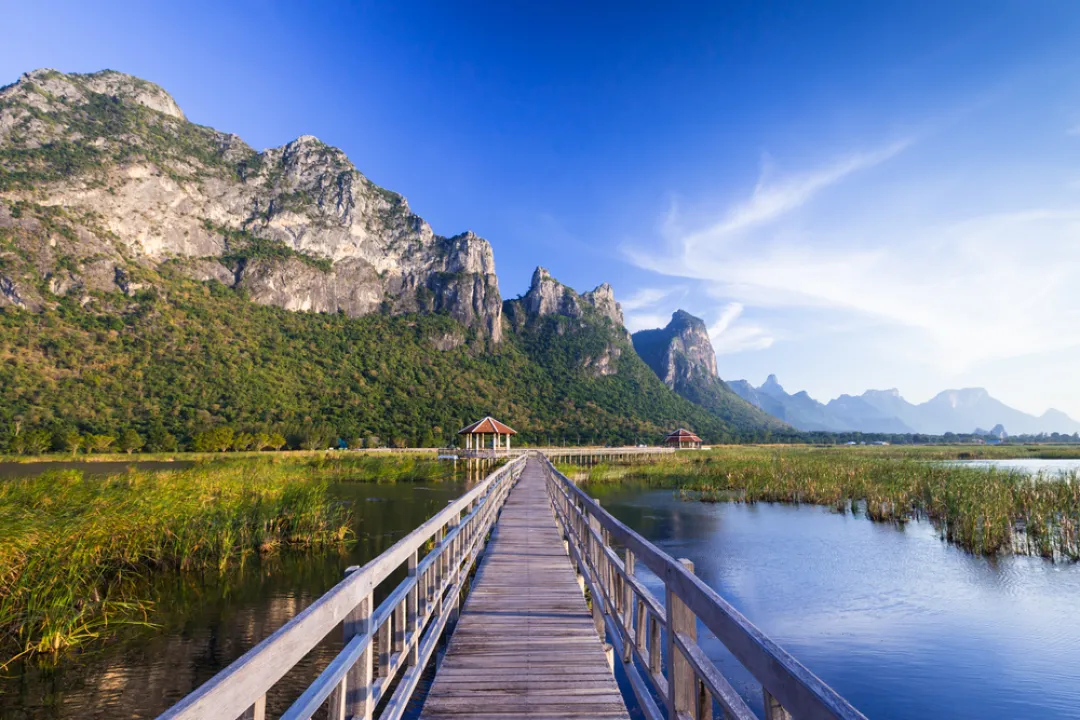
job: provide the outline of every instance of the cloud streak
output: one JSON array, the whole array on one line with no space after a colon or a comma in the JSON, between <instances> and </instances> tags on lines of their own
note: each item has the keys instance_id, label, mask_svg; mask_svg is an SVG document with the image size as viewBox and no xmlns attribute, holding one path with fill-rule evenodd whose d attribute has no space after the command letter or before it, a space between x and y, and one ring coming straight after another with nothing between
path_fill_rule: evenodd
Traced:
<instances>
[{"instance_id":1,"label":"cloud streak","mask_svg":"<svg viewBox=\"0 0 1080 720\"><path fill-rule=\"evenodd\" d=\"M852 154L806 172L759 180L749 198L668 239L673 251L664 256L624 247L632 263L661 274L700 281L711 296L730 302L712 327L718 353L769 347L782 327L767 328L737 322L746 307L770 308L783 324L783 311L814 312L820 323L835 322L838 316L856 316L881 327L918 331L924 340L918 348L897 346L897 351L947 372L962 372L981 362L1080 346L1080 208L1047 204L1001 212L985 212L950 218L904 213L893 209L893 184L886 190L861 181L858 192L881 213L841 214L815 211L813 200L826 188L839 187L860 171L886 162L910 145L898 142L872 152ZM796 208L807 208L793 228L785 220Z\"/></svg>"},{"instance_id":2,"label":"cloud streak","mask_svg":"<svg viewBox=\"0 0 1080 720\"><path fill-rule=\"evenodd\" d=\"M793 175L775 180L767 162L750 197L734 206L719 220L682 238L682 242L689 252L703 245L773 221L806 204L817 194L853 174L880 164L900 153L911 144L911 140L902 140L872 151L855 153L840 158L825 166L812 171Z\"/></svg>"}]
</instances>

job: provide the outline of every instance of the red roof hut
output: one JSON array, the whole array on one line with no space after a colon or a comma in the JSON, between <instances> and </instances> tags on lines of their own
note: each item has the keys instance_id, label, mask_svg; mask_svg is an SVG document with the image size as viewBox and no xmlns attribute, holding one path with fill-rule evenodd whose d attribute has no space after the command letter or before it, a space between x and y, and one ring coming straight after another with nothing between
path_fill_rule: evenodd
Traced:
<instances>
[{"instance_id":1,"label":"red roof hut","mask_svg":"<svg viewBox=\"0 0 1080 720\"><path fill-rule=\"evenodd\" d=\"M495 452L501 449L510 452L510 437L517 434L515 430L487 415L482 419L469 425L457 432L458 436L465 436L466 450L473 450L490 449Z\"/></svg>"},{"instance_id":2,"label":"red roof hut","mask_svg":"<svg viewBox=\"0 0 1080 720\"><path fill-rule=\"evenodd\" d=\"M700 449L702 442L701 438L695 434L683 428L679 429L666 435L664 439L664 444L676 446L680 449L688 448L695 449Z\"/></svg>"}]
</instances>

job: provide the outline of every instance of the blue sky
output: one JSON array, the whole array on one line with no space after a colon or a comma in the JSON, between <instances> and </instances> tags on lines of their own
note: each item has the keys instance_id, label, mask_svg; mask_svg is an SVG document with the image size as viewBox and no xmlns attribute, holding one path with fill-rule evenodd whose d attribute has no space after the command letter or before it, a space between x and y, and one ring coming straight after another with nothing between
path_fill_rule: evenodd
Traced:
<instances>
[{"instance_id":1,"label":"blue sky","mask_svg":"<svg viewBox=\"0 0 1080 720\"><path fill-rule=\"evenodd\" d=\"M273 147L306 133L343 148L366 176L398 192L443 235L471 229L492 241L504 297L522 293L538 263L579 290L611 281L633 330L662 324L677 307L703 317L711 327L722 376L759 382L774 371L789 390L806 389L819 399L893 386L917 402L947 387L980 385L1010 404L1035 413L1054 406L1080 417L1080 165L1080 6L1073 2L937 2L671 3L651 10L643 3L414 3L54 3L5 3L6 36L0 54L0 84L38 66L82 73L109 67L147 78L170 90L191 120L240 135L256 148Z\"/></svg>"}]
</instances>

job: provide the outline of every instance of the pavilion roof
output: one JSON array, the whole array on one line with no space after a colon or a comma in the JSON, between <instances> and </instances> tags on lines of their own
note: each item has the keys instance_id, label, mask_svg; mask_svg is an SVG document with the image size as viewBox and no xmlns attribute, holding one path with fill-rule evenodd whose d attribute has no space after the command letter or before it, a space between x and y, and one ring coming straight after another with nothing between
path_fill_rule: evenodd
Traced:
<instances>
[{"instance_id":1,"label":"pavilion roof","mask_svg":"<svg viewBox=\"0 0 1080 720\"><path fill-rule=\"evenodd\" d=\"M702 442L701 438L692 432L683 428L679 428L665 436L665 442L677 440L681 440L700 443Z\"/></svg>"},{"instance_id":2,"label":"pavilion roof","mask_svg":"<svg viewBox=\"0 0 1080 720\"><path fill-rule=\"evenodd\" d=\"M517 435L516 431L495 419L490 416L487 416L482 419L469 425L458 431L457 435L480 434L494 434Z\"/></svg>"}]
</instances>

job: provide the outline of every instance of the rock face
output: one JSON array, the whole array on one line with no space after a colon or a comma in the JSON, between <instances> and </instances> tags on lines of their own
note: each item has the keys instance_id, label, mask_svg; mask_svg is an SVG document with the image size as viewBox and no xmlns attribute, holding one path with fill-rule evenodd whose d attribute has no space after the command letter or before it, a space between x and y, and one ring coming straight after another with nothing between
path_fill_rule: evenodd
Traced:
<instances>
[{"instance_id":1,"label":"rock face","mask_svg":"<svg viewBox=\"0 0 1080 720\"><path fill-rule=\"evenodd\" d=\"M682 310L676 310L666 328L640 331L632 335L634 349L667 386L690 401L702 406L733 424L782 427L783 423L770 419L769 415L737 395L720 379L714 351L704 321Z\"/></svg>"},{"instance_id":2,"label":"rock face","mask_svg":"<svg viewBox=\"0 0 1080 720\"><path fill-rule=\"evenodd\" d=\"M575 338L576 365L589 376L600 377L615 375L619 372L619 361L630 348L630 336L623 324L623 318L620 305L616 302L611 286L605 283L591 291L580 294L556 280L545 268L539 267L534 271L529 290L524 296L507 302L505 310L515 331L534 338L550 332L557 335Z\"/></svg>"},{"instance_id":3,"label":"rock face","mask_svg":"<svg viewBox=\"0 0 1080 720\"><path fill-rule=\"evenodd\" d=\"M555 280L545 268L537 267L533 274L530 288L524 299L526 308L531 316L540 317L551 315L560 315L572 318L581 318L590 310L601 316L608 319L617 328L623 328L624 321L620 305L615 300L612 287L605 282L591 291L581 294Z\"/></svg>"},{"instance_id":4,"label":"rock face","mask_svg":"<svg viewBox=\"0 0 1080 720\"><path fill-rule=\"evenodd\" d=\"M83 265L105 259L131 275L180 259L176 266L198 280L212 279L246 289L255 301L296 310L353 314L444 312L500 341L502 306L490 243L470 232L443 238L409 208L404 197L379 187L362 175L342 152L308 135L260 154L238 137L189 123L175 101L157 85L113 71L78 76L38 69L0 91L0 203L20 208L26 222L51 218L85 239L62 238L59 247L46 251L27 225L20 249L52 266L47 256L61 254L73 269L73 279L54 284L56 294L85 289ZM0 303L16 304L28 282L5 275L7 288ZM225 270L212 269L205 261L216 262Z\"/></svg>"},{"instance_id":5,"label":"rock face","mask_svg":"<svg viewBox=\"0 0 1080 720\"><path fill-rule=\"evenodd\" d=\"M673 389L680 383L690 382L697 377L706 378L719 378L714 350L709 339L705 323L700 319L682 310L677 310L668 325L662 329L641 331L633 335L635 349L665 383Z\"/></svg>"}]
</instances>

